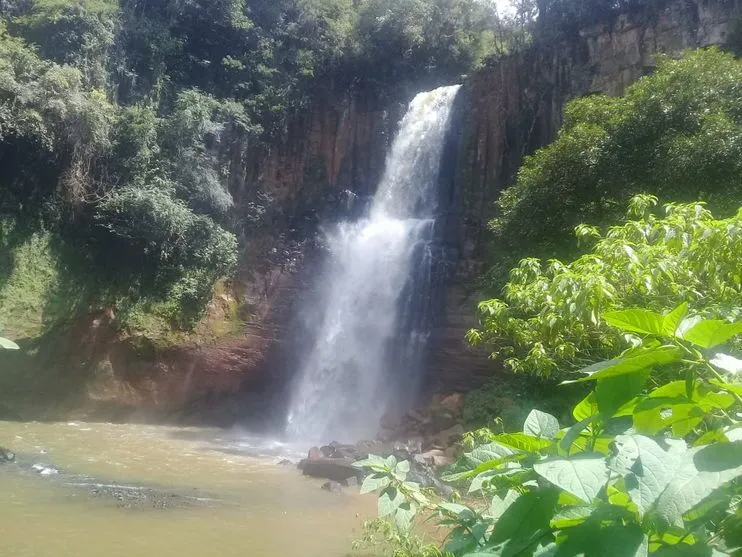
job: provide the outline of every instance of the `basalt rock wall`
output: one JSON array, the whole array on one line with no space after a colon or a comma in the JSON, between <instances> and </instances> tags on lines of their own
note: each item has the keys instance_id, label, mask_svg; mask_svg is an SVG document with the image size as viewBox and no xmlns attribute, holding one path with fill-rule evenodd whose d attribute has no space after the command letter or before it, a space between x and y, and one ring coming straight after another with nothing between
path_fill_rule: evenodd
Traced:
<instances>
[{"instance_id":1,"label":"basalt rock wall","mask_svg":"<svg viewBox=\"0 0 742 557\"><path fill-rule=\"evenodd\" d=\"M727 44L736 32L742 12L741 0L658 0L645 9L623 14L603 24L582 29L573 36L538 40L527 50L494 62L468 79L458 97L457 122L453 130L460 149L450 189L456 193L455 221L450 242L458 251L458 266L450 280L444 313L434 331L429 373L441 391L466 390L479 384L492 374L494 364L483 353L469 349L464 339L467 330L476 325L476 304L485 294L476 291L476 277L482 269L484 252L487 241L486 223L493 213L495 201L502 190L511 184L523 158L551 141L558 133L565 103L576 97L597 93L620 96L628 85L652 71L659 55L679 56L685 49ZM496 246L487 246L487 250L496 252Z\"/></svg>"}]
</instances>

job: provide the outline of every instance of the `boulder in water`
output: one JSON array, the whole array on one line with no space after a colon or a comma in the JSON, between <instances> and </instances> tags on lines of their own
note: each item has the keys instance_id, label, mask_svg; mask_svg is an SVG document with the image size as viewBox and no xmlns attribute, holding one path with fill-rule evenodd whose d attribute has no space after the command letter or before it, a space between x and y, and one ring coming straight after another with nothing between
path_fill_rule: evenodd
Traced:
<instances>
[{"instance_id":1,"label":"boulder in water","mask_svg":"<svg viewBox=\"0 0 742 557\"><path fill-rule=\"evenodd\" d=\"M364 473L359 469L353 466L352 461L344 458L320 458L322 459L308 460L303 461L301 467L303 474L311 477L327 479L342 483L350 478L361 479Z\"/></svg>"},{"instance_id":2,"label":"boulder in water","mask_svg":"<svg viewBox=\"0 0 742 557\"><path fill-rule=\"evenodd\" d=\"M6 448L0 447L0 464L5 463L13 462L15 459L15 453Z\"/></svg>"}]
</instances>

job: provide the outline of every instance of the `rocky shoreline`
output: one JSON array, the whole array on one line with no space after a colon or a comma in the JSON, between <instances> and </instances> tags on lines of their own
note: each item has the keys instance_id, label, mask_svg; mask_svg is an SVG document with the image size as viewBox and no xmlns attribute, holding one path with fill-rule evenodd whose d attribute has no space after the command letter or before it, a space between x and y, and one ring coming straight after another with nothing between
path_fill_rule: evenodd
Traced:
<instances>
[{"instance_id":1,"label":"rocky shoreline","mask_svg":"<svg viewBox=\"0 0 742 557\"><path fill-rule=\"evenodd\" d=\"M329 491L338 491L344 487L356 486L363 478L363 472L352 464L356 461L367 458L369 454L387 457L392 455L399 460L410 461L411 468L408 478L424 487L434 489L446 496L451 489L439 481L437 471L452 464L461 453L464 430L461 420L463 398L459 393L445 397L434 398L430 405L422 411L412 410L397 420L385 419L376 440L363 440L353 444L345 444L334 441L324 446L310 448L306 457L299 462L297 466L305 476L330 480L321 487Z\"/></svg>"}]
</instances>

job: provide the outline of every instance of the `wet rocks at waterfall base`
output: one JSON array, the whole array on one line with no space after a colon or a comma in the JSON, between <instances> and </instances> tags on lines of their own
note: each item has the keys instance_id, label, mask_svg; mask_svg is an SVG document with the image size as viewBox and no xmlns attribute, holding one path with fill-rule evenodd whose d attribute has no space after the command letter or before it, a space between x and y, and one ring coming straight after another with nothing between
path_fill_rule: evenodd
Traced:
<instances>
[{"instance_id":1,"label":"wet rocks at waterfall base","mask_svg":"<svg viewBox=\"0 0 742 557\"><path fill-rule=\"evenodd\" d=\"M318 458L308 458L303 460L299 463L299 467L304 475L316 478L327 479L347 486L356 484L362 478L362 471L353 465L354 460L349 458L342 457L338 458L332 458L320 457Z\"/></svg>"},{"instance_id":2,"label":"wet rocks at waterfall base","mask_svg":"<svg viewBox=\"0 0 742 557\"><path fill-rule=\"evenodd\" d=\"M304 475L331 481L323 484L322 489L335 492L337 487L333 482L345 486L363 482L363 472L352 464L356 461L367 458L369 454L385 457L393 456L398 460L408 460L411 466L408 478L424 487L435 489L446 496L451 490L439 481L437 476L441 469L453 464L462 451L462 440L464 428L461 422L462 396L456 394L445 397L435 396L427 408L412 410L396 420L388 415L383 419L377 440L363 440L351 445L333 442L323 446L310 448L306 457L298 465Z\"/></svg>"}]
</instances>

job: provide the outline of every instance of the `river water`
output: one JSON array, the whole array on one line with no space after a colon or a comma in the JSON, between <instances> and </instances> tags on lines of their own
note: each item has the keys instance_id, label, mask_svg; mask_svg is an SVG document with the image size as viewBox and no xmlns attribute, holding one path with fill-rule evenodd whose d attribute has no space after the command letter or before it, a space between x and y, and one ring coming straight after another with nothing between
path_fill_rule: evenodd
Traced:
<instances>
[{"instance_id":1,"label":"river water","mask_svg":"<svg viewBox=\"0 0 742 557\"><path fill-rule=\"evenodd\" d=\"M352 554L350 543L361 535L362 521L375 513L374 497L361 497L355 487L336 494L320 490L323 482L302 477L295 466L277 464L286 455L294 460L300 456L298 448L251 438L243 432L193 428L77 423L30 423L0 422L0 444L18 452L17 463L0 465L0 556L5 557L254 557L265 556L308 557L344 557Z\"/></svg>"}]
</instances>

